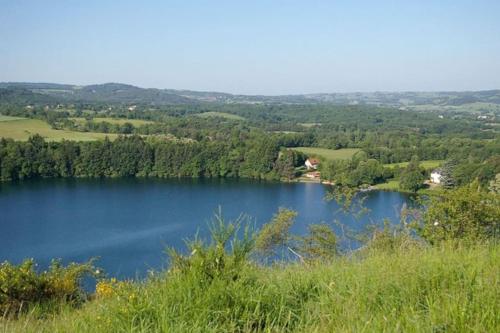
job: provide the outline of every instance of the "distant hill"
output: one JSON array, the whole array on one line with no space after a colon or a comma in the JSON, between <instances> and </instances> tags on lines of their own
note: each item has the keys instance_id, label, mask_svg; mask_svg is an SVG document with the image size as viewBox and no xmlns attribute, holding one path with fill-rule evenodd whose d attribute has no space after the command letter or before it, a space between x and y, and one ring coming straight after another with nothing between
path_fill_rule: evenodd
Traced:
<instances>
[{"instance_id":1,"label":"distant hill","mask_svg":"<svg viewBox=\"0 0 500 333\"><path fill-rule=\"evenodd\" d=\"M36 93L28 89L23 88L19 87L11 87L7 88L0 88L0 103L18 104L22 105L35 104L53 104L57 103L57 98L44 94Z\"/></svg>"},{"instance_id":2,"label":"distant hill","mask_svg":"<svg viewBox=\"0 0 500 333\"><path fill-rule=\"evenodd\" d=\"M500 108L500 90L452 92L384 92L330 93L287 95L272 96L254 95L236 95L218 92L204 92L185 90L144 88L118 83L108 83L84 86L48 83L35 83L5 82L0 84L0 90L9 89L10 93L4 92L0 98L0 102L7 96L11 97L17 94L29 100L28 92L33 93L32 97L39 101L43 99L40 95L51 97L61 101L82 102L99 102L133 104L163 105L170 104L185 104L205 102L220 103L244 103L255 104L259 103L280 104L295 104L328 103L343 105L372 105L396 107L404 109L426 110L437 111L441 110L472 111L491 111L498 112ZM14 90L19 90L16 94Z\"/></svg>"},{"instance_id":3,"label":"distant hill","mask_svg":"<svg viewBox=\"0 0 500 333\"><path fill-rule=\"evenodd\" d=\"M184 97L179 94L170 93L169 91L157 89L144 89L130 85L115 83L109 83L97 85L80 86L72 85L45 83L0 83L0 88L19 89L27 89L34 93L54 97L61 101L82 102L100 102L113 103L136 104L150 104L154 105L173 104L183 104L196 102L196 100Z\"/></svg>"}]
</instances>

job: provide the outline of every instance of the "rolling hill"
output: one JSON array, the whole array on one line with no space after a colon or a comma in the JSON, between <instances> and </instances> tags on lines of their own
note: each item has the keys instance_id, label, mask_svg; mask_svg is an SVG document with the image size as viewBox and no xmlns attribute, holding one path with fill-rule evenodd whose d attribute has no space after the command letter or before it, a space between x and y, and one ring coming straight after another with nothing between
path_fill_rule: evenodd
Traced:
<instances>
[{"instance_id":1,"label":"rolling hill","mask_svg":"<svg viewBox=\"0 0 500 333\"><path fill-rule=\"evenodd\" d=\"M492 112L500 112L500 90L471 91L455 92L365 92L309 94L269 96L257 95L239 95L217 92L203 92L187 90L144 88L126 84L116 83L110 83L82 86L65 84L45 83L0 82L0 102L14 98L19 98L23 101L33 100L50 102L54 98L60 101L79 102L95 102L156 105L201 103L201 102L230 104L234 103L257 104L261 103L270 104L310 104L325 103L341 105L371 105L395 107L404 110L429 111Z\"/></svg>"}]
</instances>

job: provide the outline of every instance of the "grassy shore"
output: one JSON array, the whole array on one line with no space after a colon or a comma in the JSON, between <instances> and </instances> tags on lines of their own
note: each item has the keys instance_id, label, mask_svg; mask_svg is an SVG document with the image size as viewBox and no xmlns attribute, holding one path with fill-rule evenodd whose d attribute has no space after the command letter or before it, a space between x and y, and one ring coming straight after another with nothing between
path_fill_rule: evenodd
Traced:
<instances>
[{"instance_id":1,"label":"grassy shore","mask_svg":"<svg viewBox=\"0 0 500 333\"><path fill-rule=\"evenodd\" d=\"M374 188L380 190L394 191L398 191L400 190L399 185L399 180L396 180L392 179L385 183L382 183L374 185Z\"/></svg>"},{"instance_id":2,"label":"grassy shore","mask_svg":"<svg viewBox=\"0 0 500 333\"><path fill-rule=\"evenodd\" d=\"M469 247L445 245L437 247L413 246L401 248L368 250L348 257L339 257L330 262L266 267L247 262L230 278L225 275L215 276L208 282L200 278L199 271L193 270L182 272L174 270L157 275L142 283L111 283L108 292L77 309L62 306L60 312L39 318L36 310L16 320L0 319L0 332L248 332L252 331L271 332L498 332L500 328L500 245L480 245Z\"/></svg>"}]
</instances>

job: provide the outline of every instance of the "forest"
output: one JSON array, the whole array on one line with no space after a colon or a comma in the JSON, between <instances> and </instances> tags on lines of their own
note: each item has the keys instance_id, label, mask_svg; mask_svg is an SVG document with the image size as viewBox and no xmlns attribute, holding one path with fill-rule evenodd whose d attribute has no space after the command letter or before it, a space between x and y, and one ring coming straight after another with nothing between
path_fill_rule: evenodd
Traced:
<instances>
[{"instance_id":1,"label":"forest","mask_svg":"<svg viewBox=\"0 0 500 333\"><path fill-rule=\"evenodd\" d=\"M356 148L362 150L348 161L336 160L332 161L324 160L320 165L321 179L351 187L372 185L407 176L421 183L431 171L418 165L420 161L435 160L444 161L449 179L448 184L463 185L475 180L488 187L500 171L500 138L495 113L487 121L473 113L455 112L421 112L367 105L303 104L236 104L199 102L155 105L108 102L68 102L61 98L36 93L23 89L5 88L0 95L0 115L23 119L37 119L46 123L54 130L72 133L101 133L110 137L104 140L81 142L70 139L56 141L33 134L25 141L3 138L0 142L0 179L4 181L43 177L233 177L292 180L301 173L300 168L308 156L290 148L301 147L318 147L332 149ZM414 161L406 168L387 168L387 164ZM22 122L11 122L4 125L17 124L22 126Z\"/></svg>"}]
</instances>

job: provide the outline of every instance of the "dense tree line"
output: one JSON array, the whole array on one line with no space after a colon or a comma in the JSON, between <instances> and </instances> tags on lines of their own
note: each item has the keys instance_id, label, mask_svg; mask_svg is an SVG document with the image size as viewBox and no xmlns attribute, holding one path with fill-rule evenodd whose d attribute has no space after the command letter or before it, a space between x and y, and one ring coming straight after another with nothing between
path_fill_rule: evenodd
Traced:
<instances>
[{"instance_id":1,"label":"dense tree line","mask_svg":"<svg viewBox=\"0 0 500 333\"><path fill-rule=\"evenodd\" d=\"M294 152L286 152L283 157L292 154L291 158L279 158L279 143L271 138L253 138L237 144L217 141L187 142L178 142L146 138L138 136L120 137L114 141L106 140L90 142L75 142L71 141L47 142L41 137L37 135L24 142L0 139L0 180L14 180L39 177L130 177L134 176L145 177L241 177L277 179L289 176L289 170L304 160L293 156Z\"/></svg>"}]
</instances>

